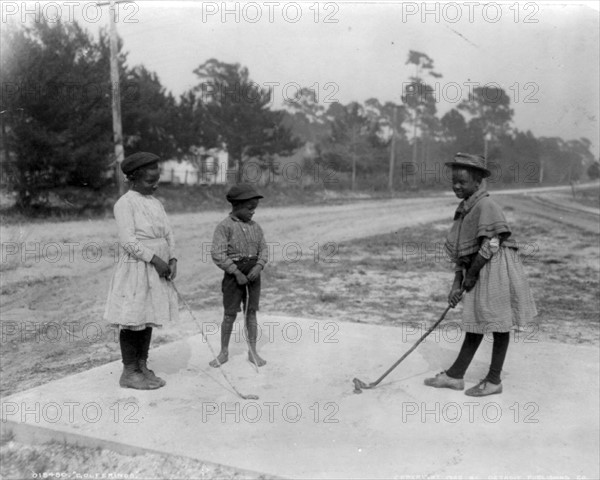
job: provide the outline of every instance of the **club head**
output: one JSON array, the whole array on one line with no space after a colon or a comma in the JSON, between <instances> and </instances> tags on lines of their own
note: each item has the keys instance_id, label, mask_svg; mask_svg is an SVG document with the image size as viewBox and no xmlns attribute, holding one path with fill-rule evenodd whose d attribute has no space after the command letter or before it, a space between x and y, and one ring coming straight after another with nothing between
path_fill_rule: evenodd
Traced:
<instances>
[{"instance_id":1,"label":"club head","mask_svg":"<svg viewBox=\"0 0 600 480\"><path fill-rule=\"evenodd\" d=\"M369 388L371 388L366 384L359 379L354 377L353 381L354 385L354 393L358 394L362 393L362 389Z\"/></svg>"}]
</instances>

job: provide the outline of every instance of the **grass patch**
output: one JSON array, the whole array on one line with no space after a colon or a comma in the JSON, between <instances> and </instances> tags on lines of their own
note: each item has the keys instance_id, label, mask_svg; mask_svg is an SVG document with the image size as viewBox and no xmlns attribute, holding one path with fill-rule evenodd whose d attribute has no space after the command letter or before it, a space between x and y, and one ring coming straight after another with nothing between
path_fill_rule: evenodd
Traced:
<instances>
[{"instance_id":1,"label":"grass patch","mask_svg":"<svg viewBox=\"0 0 600 480\"><path fill-rule=\"evenodd\" d=\"M53 276L49 278L41 278L29 279L16 282L9 284L4 285L0 287L0 295L10 295L21 292L30 288L36 285L44 284L50 280L50 281L63 284L67 282L66 277L62 276Z\"/></svg>"},{"instance_id":2,"label":"grass patch","mask_svg":"<svg viewBox=\"0 0 600 480\"><path fill-rule=\"evenodd\" d=\"M339 300L339 296L338 294L328 293L320 293L318 298L320 302L327 303L335 303Z\"/></svg>"},{"instance_id":3,"label":"grass patch","mask_svg":"<svg viewBox=\"0 0 600 480\"><path fill-rule=\"evenodd\" d=\"M11 438L3 438L0 444L0 453L2 460L0 467L0 478L13 479L33 478L34 473L40 476L45 472L49 475L60 475L60 479L82 478L85 473L90 479L98 475L115 475L127 472L134 473L135 478L217 479L267 479L262 475L250 475L229 467L207 464L199 460L163 454L147 454L131 456L119 454L105 449L77 446L55 442L50 442L43 445L27 445L16 442Z\"/></svg>"},{"instance_id":4,"label":"grass patch","mask_svg":"<svg viewBox=\"0 0 600 480\"><path fill-rule=\"evenodd\" d=\"M284 262L270 264L263 274L263 291L261 302L265 311L284 314L295 314L320 318L337 318L356 322L392 325L436 320L446 306L447 296L453 277L453 268L443 252L444 231L448 224L437 222L399 230L392 233L337 244L336 263L315 262L312 258L288 264ZM600 266L597 235L572 229L565 229L543 219L526 216L514 218L515 238L520 243L525 242L521 257L537 304L542 338L567 343L598 344L600 301L598 297ZM297 288L305 283L310 278L310 289ZM450 314L448 321L459 320L458 314ZM580 248L574 249L576 243Z\"/></svg>"},{"instance_id":5,"label":"grass patch","mask_svg":"<svg viewBox=\"0 0 600 480\"><path fill-rule=\"evenodd\" d=\"M50 204L31 206L26 212L20 211L7 199L11 197L0 190L0 220L3 225L15 225L24 222L32 223L39 222L62 222L85 219L95 219L112 218L114 204L119 197L115 186L100 190L92 190L88 188L67 187L53 190ZM323 183L299 185L284 182L258 186L265 198L261 202L262 206L341 204L358 200L423 196L439 194L441 190L428 188L398 191L391 194L386 190L375 190L371 188L359 188L355 191L332 184L326 187ZM168 214L177 213L211 211L228 209L229 205L224 197L230 185L180 185L161 183L155 195L164 205Z\"/></svg>"},{"instance_id":6,"label":"grass patch","mask_svg":"<svg viewBox=\"0 0 600 480\"><path fill-rule=\"evenodd\" d=\"M29 235L29 231L21 225L17 224L12 226L3 226L0 236L2 247L2 257L0 260L0 273L5 273L9 271L14 270L21 264L21 256L18 248L25 243Z\"/></svg>"},{"instance_id":7,"label":"grass patch","mask_svg":"<svg viewBox=\"0 0 600 480\"><path fill-rule=\"evenodd\" d=\"M600 205L600 189L596 188L591 189L577 190L575 197L576 202L589 207L598 208L598 205Z\"/></svg>"}]
</instances>

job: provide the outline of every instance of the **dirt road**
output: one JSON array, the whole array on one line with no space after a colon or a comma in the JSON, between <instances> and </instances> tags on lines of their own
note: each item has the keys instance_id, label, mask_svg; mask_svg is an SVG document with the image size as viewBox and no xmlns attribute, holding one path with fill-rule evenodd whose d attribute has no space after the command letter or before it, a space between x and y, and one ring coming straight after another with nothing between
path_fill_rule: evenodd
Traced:
<instances>
[{"instance_id":1,"label":"dirt road","mask_svg":"<svg viewBox=\"0 0 600 480\"><path fill-rule=\"evenodd\" d=\"M599 210L581 205L577 204L570 199L570 195L557 193L551 194L547 194L513 195L498 195L499 202L506 208L507 207L529 215L540 216L558 223L574 227L593 233L600 234L600 219Z\"/></svg>"},{"instance_id":2,"label":"dirt road","mask_svg":"<svg viewBox=\"0 0 600 480\"><path fill-rule=\"evenodd\" d=\"M3 308L5 313L18 308L46 309L51 305L59 303L64 310L71 305L80 306L104 302L104 296L118 252L116 226L112 219L86 222L35 224L25 228L21 235L25 241L19 241L18 231L3 231L2 263L7 265L15 261L15 268L5 268L2 277ZM358 202L350 204L318 207L259 208L256 218L265 232L273 261L315 254L317 246L389 232L397 228L450 218L457 201L451 198L439 197L422 199L402 199ZM214 227L228 212L203 212L205 213L171 215L170 219L175 232L179 262L179 283L183 285L204 285L214 282L221 274L210 259L210 248ZM328 255L335 255L335 245L330 245Z\"/></svg>"}]
</instances>

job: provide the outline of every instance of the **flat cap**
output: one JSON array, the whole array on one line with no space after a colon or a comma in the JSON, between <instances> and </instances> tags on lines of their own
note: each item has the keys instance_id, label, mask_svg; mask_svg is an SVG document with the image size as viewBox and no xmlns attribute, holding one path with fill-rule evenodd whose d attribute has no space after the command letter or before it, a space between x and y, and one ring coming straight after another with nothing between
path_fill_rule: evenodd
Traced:
<instances>
[{"instance_id":1,"label":"flat cap","mask_svg":"<svg viewBox=\"0 0 600 480\"><path fill-rule=\"evenodd\" d=\"M146 152L138 152L125 158L121 164L121 168L122 172L126 175L130 174L136 170L146 165L160 161L160 157L154 154Z\"/></svg>"},{"instance_id":2,"label":"flat cap","mask_svg":"<svg viewBox=\"0 0 600 480\"><path fill-rule=\"evenodd\" d=\"M253 185L246 183L241 183L232 186L229 190L226 195L226 199L230 202L237 202L244 201L256 198L265 198L257 192Z\"/></svg>"},{"instance_id":3,"label":"flat cap","mask_svg":"<svg viewBox=\"0 0 600 480\"><path fill-rule=\"evenodd\" d=\"M481 155L477 155L464 153L456 153L452 162L446 162L445 165L452 167L459 167L470 168L482 171L485 177L489 177L491 175L491 171L487 168L486 161L485 157Z\"/></svg>"}]
</instances>

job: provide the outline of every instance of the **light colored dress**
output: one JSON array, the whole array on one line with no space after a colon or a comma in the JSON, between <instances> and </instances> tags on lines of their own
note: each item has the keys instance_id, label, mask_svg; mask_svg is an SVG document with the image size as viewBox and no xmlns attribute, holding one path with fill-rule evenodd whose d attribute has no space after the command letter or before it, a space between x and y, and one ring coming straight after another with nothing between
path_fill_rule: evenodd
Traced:
<instances>
[{"instance_id":1,"label":"light colored dress","mask_svg":"<svg viewBox=\"0 0 600 480\"><path fill-rule=\"evenodd\" d=\"M143 195L131 189L117 201L114 207L114 213L117 224L121 253L110 284L104 317L110 325L133 330L142 330L148 327L160 327L166 321L178 321L178 306L176 292L165 278L160 278L154 266L149 263L154 255L167 262L174 257L174 236L161 201L150 195Z\"/></svg>"}]
</instances>

